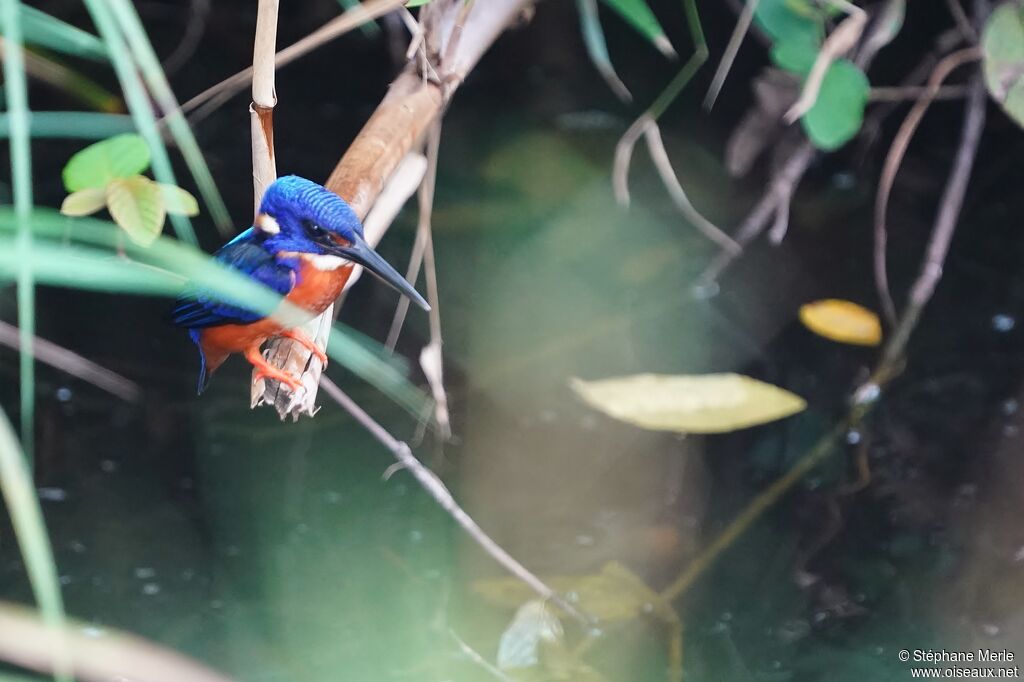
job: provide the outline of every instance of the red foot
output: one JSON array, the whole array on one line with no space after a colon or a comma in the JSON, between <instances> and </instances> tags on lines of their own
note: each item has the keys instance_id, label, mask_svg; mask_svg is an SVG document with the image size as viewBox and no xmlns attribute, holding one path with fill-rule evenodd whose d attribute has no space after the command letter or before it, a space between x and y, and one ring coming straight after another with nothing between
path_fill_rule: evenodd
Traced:
<instances>
[{"instance_id":1,"label":"red foot","mask_svg":"<svg viewBox=\"0 0 1024 682\"><path fill-rule=\"evenodd\" d=\"M298 329L291 329L280 332L279 336L289 338L297 342L308 350L319 359L322 365L326 367L328 360L327 355L310 339L306 333Z\"/></svg>"},{"instance_id":2,"label":"red foot","mask_svg":"<svg viewBox=\"0 0 1024 682\"><path fill-rule=\"evenodd\" d=\"M245 357L256 369L256 380L263 379L274 379L288 386L293 392L298 390L302 385L299 380L285 372L269 364L263 357L258 346L248 349L245 353Z\"/></svg>"}]
</instances>

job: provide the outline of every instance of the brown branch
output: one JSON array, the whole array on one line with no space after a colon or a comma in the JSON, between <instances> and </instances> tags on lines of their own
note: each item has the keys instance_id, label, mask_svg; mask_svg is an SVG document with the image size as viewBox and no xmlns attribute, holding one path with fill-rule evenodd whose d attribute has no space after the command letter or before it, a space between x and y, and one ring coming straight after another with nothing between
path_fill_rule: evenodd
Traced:
<instances>
[{"instance_id":1,"label":"brown branch","mask_svg":"<svg viewBox=\"0 0 1024 682\"><path fill-rule=\"evenodd\" d=\"M522 565L483 531L467 512L461 508L442 481L416 458L407 444L398 440L368 414L359 405L328 378L324 378L322 384L327 394L354 418L382 444L392 452L400 468L408 470L420 484L483 550L514 576L521 580L538 594L584 625L590 624L592 619L582 613Z\"/></svg>"},{"instance_id":2,"label":"brown branch","mask_svg":"<svg viewBox=\"0 0 1024 682\"><path fill-rule=\"evenodd\" d=\"M874 216L874 268L876 285L884 313L891 323L896 324L896 311L889 287L886 260L887 234L886 215L893 185L904 155L920 122L945 79L959 66L979 59L981 54L977 47L963 49L946 56L937 64L930 77L925 91L908 114L896 135L885 160L876 197Z\"/></svg>"},{"instance_id":3,"label":"brown branch","mask_svg":"<svg viewBox=\"0 0 1024 682\"><path fill-rule=\"evenodd\" d=\"M446 57L442 72L444 85L424 78L417 64L411 62L393 83L379 106L352 143L325 183L326 187L345 199L361 219L365 217L399 164L409 152L421 144L427 130L441 114L455 90L486 50L507 26L511 25L530 0L490 0L486 11L464 13L464 4L453 0L435 0L423 9L429 12L423 23L431 33L426 34L427 41L443 44L460 20L464 20L461 36L454 52ZM275 365L294 376L303 375L308 364L320 366L316 357L307 361L308 354L289 339L277 339L271 342L269 352ZM292 393L275 382L267 382L268 387L263 400L276 406L282 418L312 412L312 403L292 400Z\"/></svg>"}]
</instances>

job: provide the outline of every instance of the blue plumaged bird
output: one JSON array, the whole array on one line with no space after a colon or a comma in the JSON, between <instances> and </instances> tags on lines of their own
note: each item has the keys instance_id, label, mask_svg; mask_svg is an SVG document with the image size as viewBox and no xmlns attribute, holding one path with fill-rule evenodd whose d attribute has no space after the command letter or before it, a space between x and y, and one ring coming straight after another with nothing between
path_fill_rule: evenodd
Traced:
<instances>
[{"instance_id":1,"label":"blue plumaged bird","mask_svg":"<svg viewBox=\"0 0 1024 682\"><path fill-rule=\"evenodd\" d=\"M338 196L319 184L297 176L284 176L267 187L255 223L215 253L214 259L273 289L295 306L309 313L307 318L294 321L297 326L319 315L338 298L351 274L354 264L359 264L426 310L430 307L417 291L364 240L362 225L350 206ZM188 329L200 352L201 362L198 390L202 394L215 370L233 353L242 353L257 370L257 376L276 380L296 390L300 385L299 379L269 364L262 356L261 347L268 339L279 336L293 338L325 362L324 354L301 329L285 326L277 320L226 302L198 287L189 287L177 300L171 316L174 325Z\"/></svg>"}]
</instances>

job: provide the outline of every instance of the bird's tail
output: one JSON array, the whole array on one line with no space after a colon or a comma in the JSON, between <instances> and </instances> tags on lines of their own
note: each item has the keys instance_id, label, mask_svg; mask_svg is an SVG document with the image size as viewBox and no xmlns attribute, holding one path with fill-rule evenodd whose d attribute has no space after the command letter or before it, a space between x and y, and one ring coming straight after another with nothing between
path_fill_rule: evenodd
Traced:
<instances>
[{"instance_id":1,"label":"bird's tail","mask_svg":"<svg viewBox=\"0 0 1024 682\"><path fill-rule=\"evenodd\" d=\"M229 354L204 348L200 341L198 331L194 330L190 333L199 350L201 362L197 388L197 395L201 395L205 391L209 384L213 374L226 359Z\"/></svg>"}]
</instances>

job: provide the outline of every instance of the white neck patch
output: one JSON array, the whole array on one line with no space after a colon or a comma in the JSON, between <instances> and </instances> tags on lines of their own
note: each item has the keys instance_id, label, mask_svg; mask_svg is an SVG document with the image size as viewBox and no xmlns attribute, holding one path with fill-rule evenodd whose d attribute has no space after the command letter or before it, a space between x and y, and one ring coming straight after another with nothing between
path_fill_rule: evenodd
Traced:
<instances>
[{"instance_id":1,"label":"white neck patch","mask_svg":"<svg viewBox=\"0 0 1024 682\"><path fill-rule=\"evenodd\" d=\"M352 264L351 261L332 255L317 255L303 254L301 257L319 271L332 271Z\"/></svg>"},{"instance_id":2,"label":"white neck patch","mask_svg":"<svg viewBox=\"0 0 1024 682\"><path fill-rule=\"evenodd\" d=\"M268 214L264 213L260 213L256 218L254 222L254 227L267 234L274 235L280 233L280 226L274 218Z\"/></svg>"}]
</instances>

